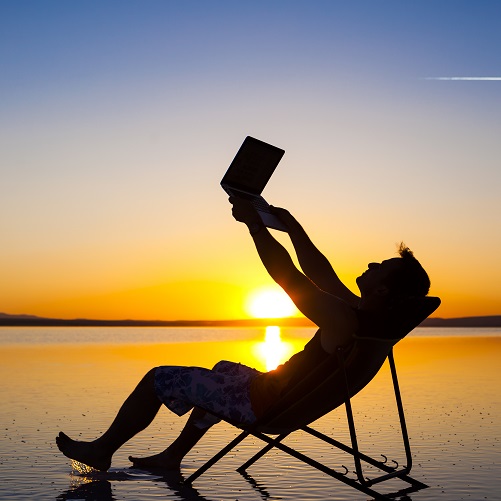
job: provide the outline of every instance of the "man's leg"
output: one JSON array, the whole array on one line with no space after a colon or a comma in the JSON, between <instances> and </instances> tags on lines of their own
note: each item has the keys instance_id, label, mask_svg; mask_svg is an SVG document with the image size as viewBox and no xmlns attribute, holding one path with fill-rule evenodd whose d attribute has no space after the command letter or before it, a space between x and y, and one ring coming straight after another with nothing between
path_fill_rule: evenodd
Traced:
<instances>
[{"instance_id":1,"label":"man's leg","mask_svg":"<svg viewBox=\"0 0 501 501\"><path fill-rule=\"evenodd\" d=\"M110 427L101 437L93 441L87 442L75 441L61 431L56 440L57 446L63 454L70 458L99 470L105 471L110 467L113 454L126 442L149 425L156 415L161 405L154 388L154 380L155 368L147 373L124 403Z\"/></svg>"},{"instance_id":2,"label":"man's leg","mask_svg":"<svg viewBox=\"0 0 501 501\"><path fill-rule=\"evenodd\" d=\"M194 423L205 415L205 411L197 408L194 408L181 433L168 448L158 454L142 458L129 456L129 460L137 467L142 468L176 469L179 469L182 460L187 453L193 448L209 429L209 427L201 429L197 427Z\"/></svg>"},{"instance_id":3,"label":"man's leg","mask_svg":"<svg viewBox=\"0 0 501 501\"><path fill-rule=\"evenodd\" d=\"M198 442L210 428L209 423L216 423L206 416L206 411L195 406L184 428L176 440L161 453L146 457L128 457L135 466L144 468L161 469L178 469L183 458ZM204 385L212 391L218 386L221 388L230 385L233 391L226 391L224 399L228 402L228 407L235 408L235 403L229 399L230 394L236 394L238 402L242 401L242 393L247 392L248 384L248 379L242 379L242 376L255 376L258 372L241 364L225 361L216 363L211 372L200 368L200 373L193 380ZM229 376L230 381L225 383L219 379L215 386L211 384L214 374ZM196 427L196 423L205 425L208 427L202 428ZM219 412L225 410L221 408Z\"/></svg>"}]
</instances>

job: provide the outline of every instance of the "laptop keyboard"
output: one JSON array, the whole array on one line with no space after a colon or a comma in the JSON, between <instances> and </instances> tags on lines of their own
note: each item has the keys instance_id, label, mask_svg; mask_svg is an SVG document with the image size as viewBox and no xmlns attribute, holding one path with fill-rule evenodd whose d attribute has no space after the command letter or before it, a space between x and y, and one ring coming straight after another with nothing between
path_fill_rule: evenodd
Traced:
<instances>
[{"instance_id":1,"label":"laptop keyboard","mask_svg":"<svg viewBox=\"0 0 501 501\"><path fill-rule=\"evenodd\" d=\"M268 203L261 197L253 197L251 201L253 206L258 210L265 212L271 213L270 207Z\"/></svg>"},{"instance_id":2,"label":"laptop keyboard","mask_svg":"<svg viewBox=\"0 0 501 501\"><path fill-rule=\"evenodd\" d=\"M232 190L235 194L237 196L244 199L249 200L256 209L265 212L271 213L269 204L265 201L263 197L257 195L253 195L240 191Z\"/></svg>"}]
</instances>

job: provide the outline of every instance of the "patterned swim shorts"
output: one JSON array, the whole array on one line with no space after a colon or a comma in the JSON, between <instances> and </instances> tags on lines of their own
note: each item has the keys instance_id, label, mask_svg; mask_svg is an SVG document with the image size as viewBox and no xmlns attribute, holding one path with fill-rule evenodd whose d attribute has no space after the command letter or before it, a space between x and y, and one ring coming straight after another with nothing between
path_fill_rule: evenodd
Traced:
<instances>
[{"instance_id":1,"label":"patterned swim shorts","mask_svg":"<svg viewBox=\"0 0 501 501\"><path fill-rule=\"evenodd\" d=\"M250 399L250 385L252 380L262 372L238 363L223 361L216 364L212 370L199 367L167 366L157 367L155 374L155 391L161 402L173 412L180 416L188 412L194 407L200 407L208 412L200 419L195 422L195 426L201 429L208 428L221 420L210 413L212 411L232 421L247 424L254 422L256 418L252 410Z\"/></svg>"}]
</instances>

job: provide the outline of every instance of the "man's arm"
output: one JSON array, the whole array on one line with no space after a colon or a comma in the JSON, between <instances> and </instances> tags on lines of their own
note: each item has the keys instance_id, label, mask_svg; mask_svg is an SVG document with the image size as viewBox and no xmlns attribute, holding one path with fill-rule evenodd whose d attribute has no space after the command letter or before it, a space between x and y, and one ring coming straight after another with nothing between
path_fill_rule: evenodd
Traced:
<instances>
[{"instance_id":1,"label":"man's arm","mask_svg":"<svg viewBox=\"0 0 501 501\"><path fill-rule=\"evenodd\" d=\"M342 299L352 306L357 306L360 298L344 285L325 256L321 253L311 240L301 225L286 209L273 207L273 213L277 215L288 228L288 232L297 255L299 263L304 273L308 277L321 289Z\"/></svg>"},{"instance_id":2,"label":"man's arm","mask_svg":"<svg viewBox=\"0 0 501 501\"><path fill-rule=\"evenodd\" d=\"M356 325L356 319L352 309L345 301L322 290L300 271L296 267L288 252L271 234L263 224L258 214L249 202L231 197L230 201L233 205L233 215L236 220L246 224L252 237L261 261L272 278L282 287L302 313L320 327L336 333L336 344L341 345L349 342Z\"/></svg>"}]
</instances>

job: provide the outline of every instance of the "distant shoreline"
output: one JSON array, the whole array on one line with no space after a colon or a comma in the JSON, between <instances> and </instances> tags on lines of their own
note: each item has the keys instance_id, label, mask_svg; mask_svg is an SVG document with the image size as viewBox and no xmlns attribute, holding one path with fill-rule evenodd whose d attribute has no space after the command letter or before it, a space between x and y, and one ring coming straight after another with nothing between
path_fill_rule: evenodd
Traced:
<instances>
[{"instance_id":1,"label":"distant shoreline","mask_svg":"<svg viewBox=\"0 0 501 501\"><path fill-rule=\"evenodd\" d=\"M285 327L310 327L314 325L310 320L301 317L281 318L226 320L174 320L170 321L160 320L134 320L130 319L122 320L74 319L61 319L40 317L29 315L12 315L0 313L0 326L10 326L55 327L59 326L88 327L192 327L256 327L272 325L277 325ZM419 327L501 327L501 314L492 316L484 316L453 318L427 318Z\"/></svg>"}]
</instances>

